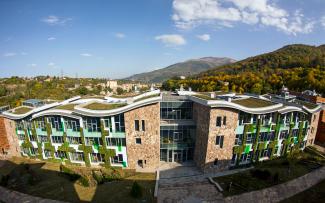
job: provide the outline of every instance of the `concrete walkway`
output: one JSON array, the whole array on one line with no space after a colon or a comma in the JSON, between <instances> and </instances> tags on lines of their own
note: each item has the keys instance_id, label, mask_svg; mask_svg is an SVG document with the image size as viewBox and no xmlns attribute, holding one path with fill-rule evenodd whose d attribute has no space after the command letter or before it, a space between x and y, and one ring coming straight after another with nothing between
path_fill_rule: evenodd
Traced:
<instances>
[{"instance_id":1,"label":"concrete walkway","mask_svg":"<svg viewBox=\"0 0 325 203\"><path fill-rule=\"evenodd\" d=\"M325 166L321 168L311 172L305 175L285 183L281 184L268 188L257 191L250 192L239 195L229 197L225 198L226 202L236 203L257 202L278 202L288 198L305 190L315 185L321 181L325 179Z\"/></svg>"},{"instance_id":2,"label":"concrete walkway","mask_svg":"<svg viewBox=\"0 0 325 203\"><path fill-rule=\"evenodd\" d=\"M188 202L192 203L207 202L228 202L232 203L261 202L278 202L290 197L307 189L325 179L325 167L316 170L298 178L275 186L263 189L225 198L223 196L213 185L208 182L207 177L215 177L233 174L248 169L240 169L211 174L200 174L188 176L172 177L163 178L159 180L158 203L169 203ZM189 167L188 167L182 169L189 171L190 174L197 169ZM177 171L183 168L178 168L174 174L181 174ZM170 176L173 174L171 169L167 174Z\"/></svg>"},{"instance_id":3,"label":"concrete walkway","mask_svg":"<svg viewBox=\"0 0 325 203\"><path fill-rule=\"evenodd\" d=\"M37 197L11 190L8 189L0 186L0 202L11 203L65 203L63 202L54 200L39 198L41 197Z\"/></svg>"}]
</instances>

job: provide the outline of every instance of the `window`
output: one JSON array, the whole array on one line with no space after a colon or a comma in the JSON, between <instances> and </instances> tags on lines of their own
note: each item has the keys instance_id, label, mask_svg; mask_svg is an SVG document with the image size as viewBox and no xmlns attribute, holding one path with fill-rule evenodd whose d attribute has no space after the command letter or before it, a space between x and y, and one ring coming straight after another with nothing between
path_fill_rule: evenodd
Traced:
<instances>
[{"instance_id":1,"label":"window","mask_svg":"<svg viewBox=\"0 0 325 203\"><path fill-rule=\"evenodd\" d=\"M139 131L139 120L135 120L135 131Z\"/></svg>"},{"instance_id":2,"label":"window","mask_svg":"<svg viewBox=\"0 0 325 203\"><path fill-rule=\"evenodd\" d=\"M217 127L221 127L221 123L222 117L218 116L216 121L216 125Z\"/></svg>"},{"instance_id":3,"label":"window","mask_svg":"<svg viewBox=\"0 0 325 203\"><path fill-rule=\"evenodd\" d=\"M272 150L273 149L266 149L262 151L261 156L262 157L270 157Z\"/></svg>"},{"instance_id":4,"label":"window","mask_svg":"<svg viewBox=\"0 0 325 203\"><path fill-rule=\"evenodd\" d=\"M111 158L112 163L115 164L122 164L123 162L123 155L121 154L117 154L119 155L112 157L114 158Z\"/></svg>"},{"instance_id":5,"label":"window","mask_svg":"<svg viewBox=\"0 0 325 203\"><path fill-rule=\"evenodd\" d=\"M219 145L221 149L223 146L224 136L223 135L221 136L216 136L216 145Z\"/></svg>"},{"instance_id":6,"label":"window","mask_svg":"<svg viewBox=\"0 0 325 203\"><path fill-rule=\"evenodd\" d=\"M100 162L104 162L104 158L102 154L98 153L91 153L90 156L91 158L91 162L96 163Z\"/></svg>"},{"instance_id":7,"label":"window","mask_svg":"<svg viewBox=\"0 0 325 203\"><path fill-rule=\"evenodd\" d=\"M48 142L48 137L44 135L38 135L38 138L39 142Z\"/></svg>"},{"instance_id":8,"label":"window","mask_svg":"<svg viewBox=\"0 0 325 203\"><path fill-rule=\"evenodd\" d=\"M254 142L255 134L247 134L246 143L246 144L250 144Z\"/></svg>"},{"instance_id":9,"label":"window","mask_svg":"<svg viewBox=\"0 0 325 203\"><path fill-rule=\"evenodd\" d=\"M58 151L55 152L55 157L58 158L63 159L67 159L67 157L66 152L58 150Z\"/></svg>"},{"instance_id":10,"label":"window","mask_svg":"<svg viewBox=\"0 0 325 203\"><path fill-rule=\"evenodd\" d=\"M223 118L223 125L226 125L227 121L226 117L227 118L225 115Z\"/></svg>"},{"instance_id":11,"label":"window","mask_svg":"<svg viewBox=\"0 0 325 203\"><path fill-rule=\"evenodd\" d=\"M142 120L142 131L145 131L145 120Z\"/></svg>"},{"instance_id":12,"label":"window","mask_svg":"<svg viewBox=\"0 0 325 203\"><path fill-rule=\"evenodd\" d=\"M193 103L189 101L174 101L172 102L161 102L160 115L162 120L163 119L169 120L180 119L192 119L192 107Z\"/></svg>"},{"instance_id":13,"label":"window","mask_svg":"<svg viewBox=\"0 0 325 203\"><path fill-rule=\"evenodd\" d=\"M44 154L46 158L51 158L52 156L51 155L51 151L46 149L44 149Z\"/></svg>"},{"instance_id":14,"label":"window","mask_svg":"<svg viewBox=\"0 0 325 203\"><path fill-rule=\"evenodd\" d=\"M292 137L297 137L298 135L299 130L297 129L293 129L292 132Z\"/></svg>"},{"instance_id":15,"label":"window","mask_svg":"<svg viewBox=\"0 0 325 203\"><path fill-rule=\"evenodd\" d=\"M71 152L70 154L71 160L76 161L84 161L84 153L80 152Z\"/></svg>"},{"instance_id":16,"label":"window","mask_svg":"<svg viewBox=\"0 0 325 203\"><path fill-rule=\"evenodd\" d=\"M251 114L246 113L242 112L240 112L239 117L239 124L242 125L246 123L251 123Z\"/></svg>"},{"instance_id":17,"label":"window","mask_svg":"<svg viewBox=\"0 0 325 203\"><path fill-rule=\"evenodd\" d=\"M231 165L235 164L236 162L237 154L233 154L232 157L231 161Z\"/></svg>"},{"instance_id":18,"label":"window","mask_svg":"<svg viewBox=\"0 0 325 203\"><path fill-rule=\"evenodd\" d=\"M124 138L113 138L107 137L106 139L108 147L109 146L126 146L126 139Z\"/></svg>"},{"instance_id":19,"label":"window","mask_svg":"<svg viewBox=\"0 0 325 203\"><path fill-rule=\"evenodd\" d=\"M29 140L32 141L37 141L37 138L32 135L29 135Z\"/></svg>"},{"instance_id":20,"label":"window","mask_svg":"<svg viewBox=\"0 0 325 203\"><path fill-rule=\"evenodd\" d=\"M236 134L235 143L235 145L241 145L242 144L242 140L243 134Z\"/></svg>"},{"instance_id":21,"label":"window","mask_svg":"<svg viewBox=\"0 0 325 203\"><path fill-rule=\"evenodd\" d=\"M80 125L78 120L68 119L70 118L65 118L65 125L67 129L71 129L72 131L79 132L80 130Z\"/></svg>"},{"instance_id":22,"label":"window","mask_svg":"<svg viewBox=\"0 0 325 203\"><path fill-rule=\"evenodd\" d=\"M124 119L124 114L118 114L120 115L116 115L114 116L115 124L115 130L118 132L125 132Z\"/></svg>"},{"instance_id":23,"label":"window","mask_svg":"<svg viewBox=\"0 0 325 203\"><path fill-rule=\"evenodd\" d=\"M257 115L253 115L253 124L256 124L257 122Z\"/></svg>"},{"instance_id":24,"label":"window","mask_svg":"<svg viewBox=\"0 0 325 203\"><path fill-rule=\"evenodd\" d=\"M99 137L85 137L85 144L88 145L102 145L103 143L102 144L102 139Z\"/></svg>"},{"instance_id":25,"label":"window","mask_svg":"<svg viewBox=\"0 0 325 203\"><path fill-rule=\"evenodd\" d=\"M136 144L141 144L141 138L136 138Z\"/></svg>"},{"instance_id":26,"label":"window","mask_svg":"<svg viewBox=\"0 0 325 203\"><path fill-rule=\"evenodd\" d=\"M110 120L111 119L107 118L105 119L104 120L104 128L106 129L110 129L111 123L110 124Z\"/></svg>"},{"instance_id":27,"label":"window","mask_svg":"<svg viewBox=\"0 0 325 203\"><path fill-rule=\"evenodd\" d=\"M52 136L52 142L55 143L63 143L63 136Z\"/></svg>"},{"instance_id":28,"label":"window","mask_svg":"<svg viewBox=\"0 0 325 203\"><path fill-rule=\"evenodd\" d=\"M35 123L36 123L36 128L42 129L44 132L46 128L45 129L45 124L44 119L37 119Z\"/></svg>"},{"instance_id":29,"label":"window","mask_svg":"<svg viewBox=\"0 0 325 203\"><path fill-rule=\"evenodd\" d=\"M57 131L61 131L63 130L61 120L59 116L54 116L56 117L49 117L49 121L51 124L52 129L55 129Z\"/></svg>"},{"instance_id":30,"label":"window","mask_svg":"<svg viewBox=\"0 0 325 203\"><path fill-rule=\"evenodd\" d=\"M67 139L70 144L82 144L81 137L75 137L67 136Z\"/></svg>"},{"instance_id":31,"label":"window","mask_svg":"<svg viewBox=\"0 0 325 203\"><path fill-rule=\"evenodd\" d=\"M287 139L288 138L288 134L289 134L287 130L284 130L280 132L280 139Z\"/></svg>"},{"instance_id":32,"label":"window","mask_svg":"<svg viewBox=\"0 0 325 203\"><path fill-rule=\"evenodd\" d=\"M89 131L87 132L100 132L100 123L98 118L84 118L84 122L83 120L85 128Z\"/></svg>"},{"instance_id":33,"label":"window","mask_svg":"<svg viewBox=\"0 0 325 203\"><path fill-rule=\"evenodd\" d=\"M30 149L30 153L31 155L35 155L38 154L38 148L35 148L31 147Z\"/></svg>"},{"instance_id":34,"label":"window","mask_svg":"<svg viewBox=\"0 0 325 203\"><path fill-rule=\"evenodd\" d=\"M22 121L18 121L17 120L16 125L17 130L24 130L24 126Z\"/></svg>"},{"instance_id":35,"label":"window","mask_svg":"<svg viewBox=\"0 0 325 203\"><path fill-rule=\"evenodd\" d=\"M215 159L214 162L214 164L212 165L217 166L218 164L218 159Z\"/></svg>"},{"instance_id":36,"label":"window","mask_svg":"<svg viewBox=\"0 0 325 203\"><path fill-rule=\"evenodd\" d=\"M313 116L313 123L315 121L316 117L315 113Z\"/></svg>"}]
</instances>

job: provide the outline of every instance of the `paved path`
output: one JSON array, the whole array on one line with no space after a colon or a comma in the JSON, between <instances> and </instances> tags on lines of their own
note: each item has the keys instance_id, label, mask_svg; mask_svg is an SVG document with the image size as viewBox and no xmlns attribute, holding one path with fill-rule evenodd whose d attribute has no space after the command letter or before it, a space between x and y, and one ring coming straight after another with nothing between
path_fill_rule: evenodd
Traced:
<instances>
[{"instance_id":1,"label":"paved path","mask_svg":"<svg viewBox=\"0 0 325 203\"><path fill-rule=\"evenodd\" d=\"M170 178L163 178L159 180L158 203L170 203L187 202L191 203L208 202L228 202L232 203L260 202L278 202L303 191L325 179L325 167L321 168L291 181L261 190L224 198L220 192L218 192L214 185L210 184L207 179L207 177L214 177L228 175L242 171L244 169L233 170L212 174L201 174L190 176L186 176Z\"/></svg>"},{"instance_id":2,"label":"paved path","mask_svg":"<svg viewBox=\"0 0 325 203\"><path fill-rule=\"evenodd\" d=\"M36 197L18 192L16 191L10 190L6 188L0 186L0 202L11 203L64 203L59 201L53 200L45 199L38 197Z\"/></svg>"},{"instance_id":3,"label":"paved path","mask_svg":"<svg viewBox=\"0 0 325 203\"><path fill-rule=\"evenodd\" d=\"M169 169L164 171L160 171L160 175L158 195L158 203L172 203L181 202L198 203L203 201L208 202L223 201L224 199L221 193L217 191L214 185L210 184L207 178L212 176L214 177L228 175L242 171L247 169L230 170L218 173L208 173L204 174L197 169L196 167L192 166L184 166L182 167L178 167L174 169Z\"/></svg>"}]
</instances>

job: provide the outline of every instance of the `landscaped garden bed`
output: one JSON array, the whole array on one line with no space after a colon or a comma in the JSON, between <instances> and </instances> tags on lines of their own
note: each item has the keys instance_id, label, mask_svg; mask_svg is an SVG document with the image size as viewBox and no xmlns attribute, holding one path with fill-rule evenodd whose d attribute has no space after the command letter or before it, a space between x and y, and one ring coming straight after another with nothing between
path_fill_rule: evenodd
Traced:
<instances>
[{"instance_id":1,"label":"landscaped garden bed","mask_svg":"<svg viewBox=\"0 0 325 203\"><path fill-rule=\"evenodd\" d=\"M257 190L263 189L277 184L283 183L296 178L304 175L325 165L325 159L318 154L310 150L305 150L304 152L294 153L287 157L283 157L268 161L258 163L254 165L254 168L246 171L226 176L218 177L213 179L218 182L223 189L223 196L230 196L252 191Z\"/></svg>"},{"instance_id":2,"label":"landscaped garden bed","mask_svg":"<svg viewBox=\"0 0 325 203\"><path fill-rule=\"evenodd\" d=\"M110 167L104 168L90 168L73 165L63 165L59 163L45 162L22 158L13 158L12 160L0 161L0 181L1 185L9 189L15 190L23 193L44 198L72 202L152 202L155 183L155 174L151 173L138 173L133 170L128 170Z\"/></svg>"}]
</instances>

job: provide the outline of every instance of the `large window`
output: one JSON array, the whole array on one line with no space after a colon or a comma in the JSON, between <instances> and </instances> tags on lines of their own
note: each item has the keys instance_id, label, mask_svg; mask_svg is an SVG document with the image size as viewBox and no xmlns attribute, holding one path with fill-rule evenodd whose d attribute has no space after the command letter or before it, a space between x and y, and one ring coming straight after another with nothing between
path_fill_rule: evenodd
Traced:
<instances>
[{"instance_id":1,"label":"large window","mask_svg":"<svg viewBox=\"0 0 325 203\"><path fill-rule=\"evenodd\" d=\"M250 114L244 112L240 112L239 115L239 124L242 125L246 123L251 123L251 114Z\"/></svg>"},{"instance_id":2,"label":"large window","mask_svg":"<svg viewBox=\"0 0 325 203\"><path fill-rule=\"evenodd\" d=\"M38 135L38 138L39 142L48 142L48 137L45 135Z\"/></svg>"},{"instance_id":3,"label":"large window","mask_svg":"<svg viewBox=\"0 0 325 203\"><path fill-rule=\"evenodd\" d=\"M44 154L46 158L51 158L52 157L51 152L50 150L44 149Z\"/></svg>"},{"instance_id":4,"label":"large window","mask_svg":"<svg viewBox=\"0 0 325 203\"><path fill-rule=\"evenodd\" d=\"M111 158L111 162L114 164L122 164L123 162L123 155L122 154L118 154L118 155Z\"/></svg>"},{"instance_id":5,"label":"large window","mask_svg":"<svg viewBox=\"0 0 325 203\"><path fill-rule=\"evenodd\" d=\"M275 135L274 131L270 131L272 132L261 132L259 138L259 142L262 142L274 140L275 136Z\"/></svg>"},{"instance_id":6,"label":"large window","mask_svg":"<svg viewBox=\"0 0 325 203\"><path fill-rule=\"evenodd\" d=\"M124 138L113 138L107 137L106 139L108 147L109 146L126 146L126 139Z\"/></svg>"},{"instance_id":7,"label":"large window","mask_svg":"<svg viewBox=\"0 0 325 203\"><path fill-rule=\"evenodd\" d=\"M25 140L25 135L23 134L18 134L18 139L21 140Z\"/></svg>"},{"instance_id":8,"label":"large window","mask_svg":"<svg viewBox=\"0 0 325 203\"><path fill-rule=\"evenodd\" d=\"M221 127L221 123L222 117L220 116L218 116L216 120L216 125L217 127Z\"/></svg>"},{"instance_id":9,"label":"large window","mask_svg":"<svg viewBox=\"0 0 325 203\"><path fill-rule=\"evenodd\" d=\"M42 129L44 132L46 129L44 118L38 118L35 120L36 128Z\"/></svg>"},{"instance_id":10,"label":"large window","mask_svg":"<svg viewBox=\"0 0 325 203\"><path fill-rule=\"evenodd\" d=\"M100 122L99 118L94 118L86 117L88 118L84 118L83 120L85 128L89 131L87 132L100 132Z\"/></svg>"},{"instance_id":11,"label":"large window","mask_svg":"<svg viewBox=\"0 0 325 203\"><path fill-rule=\"evenodd\" d=\"M63 136L51 136L52 138L52 142L55 143L63 143Z\"/></svg>"},{"instance_id":12,"label":"large window","mask_svg":"<svg viewBox=\"0 0 325 203\"><path fill-rule=\"evenodd\" d=\"M76 161L84 161L84 153L80 152L71 152L70 154L71 160Z\"/></svg>"},{"instance_id":13,"label":"large window","mask_svg":"<svg viewBox=\"0 0 325 203\"><path fill-rule=\"evenodd\" d=\"M69 143L70 144L82 144L81 137L75 137L67 136L67 140Z\"/></svg>"},{"instance_id":14,"label":"large window","mask_svg":"<svg viewBox=\"0 0 325 203\"><path fill-rule=\"evenodd\" d=\"M68 118L64 118L65 122L65 126L67 129L71 129L72 131L79 132L80 130L80 125L79 120L75 119Z\"/></svg>"},{"instance_id":15,"label":"large window","mask_svg":"<svg viewBox=\"0 0 325 203\"><path fill-rule=\"evenodd\" d=\"M24 125L22 121L16 121L16 126L17 130L24 130Z\"/></svg>"},{"instance_id":16,"label":"large window","mask_svg":"<svg viewBox=\"0 0 325 203\"><path fill-rule=\"evenodd\" d=\"M161 115L161 119L171 120L180 119L192 119L192 107L193 103L189 101L176 101L170 102L164 101L166 102L161 102L161 109L160 107Z\"/></svg>"},{"instance_id":17,"label":"large window","mask_svg":"<svg viewBox=\"0 0 325 203\"><path fill-rule=\"evenodd\" d=\"M55 157L58 158L63 159L67 159L67 155L66 152L58 150L58 151L55 152Z\"/></svg>"},{"instance_id":18,"label":"large window","mask_svg":"<svg viewBox=\"0 0 325 203\"><path fill-rule=\"evenodd\" d=\"M289 135L289 131L288 130L284 130L280 132L280 139L287 139Z\"/></svg>"},{"instance_id":19,"label":"large window","mask_svg":"<svg viewBox=\"0 0 325 203\"><path fill-rule=\"evenodd\" d=\"M161 147L164 148L168 147L168 145L173 145L178 144L182 145L183 144L187 146L188 147L193 147L195 142L195 126L185 126L179 125L181 126L161 126L160 135L160 139Z\"/></svg>"},{"instance_id":20,"label":"large window","mask_svg":"<svg viewBox=\"0 0 325 203\"><path fill-rule=\"evenodd\" d=\"M98 153L92 153L90 154L91 162L94 163L104 162L104 156L102 154Z\"/></svg>"},{"instance_id":21,"label":"large window","mask_svg":"<svg viewBox=\"0 0 325 203\"><path fill-rule=\"evenodd\" d=\"M55 116L53 117L49 117L49 121L51 124L52 129L55 129L57 131L62 131L63 129L60 117L59 116Z\"/></svg>"},{"instance_id":22,"label":"large window","mask_svg":"<svg viewBox=\"0 0 325 203\"><path fill-rule=\"evenodd\" d=\"M115 122L115 130L118 132L125 132L124 119L124 114L118 114L120 115L116 115L114 116Z\"/></svg>"},{"instance_id":23,"label":"large window","mask_svg":"<svg viewBox=\"0 0 325 203\"><path fill-rule=\"evenodd\" d=\"M98 137L85 137L85 144L88 145L102 145L103 143L102 144L102 139Z\"/></svg>"}]
</instances>

